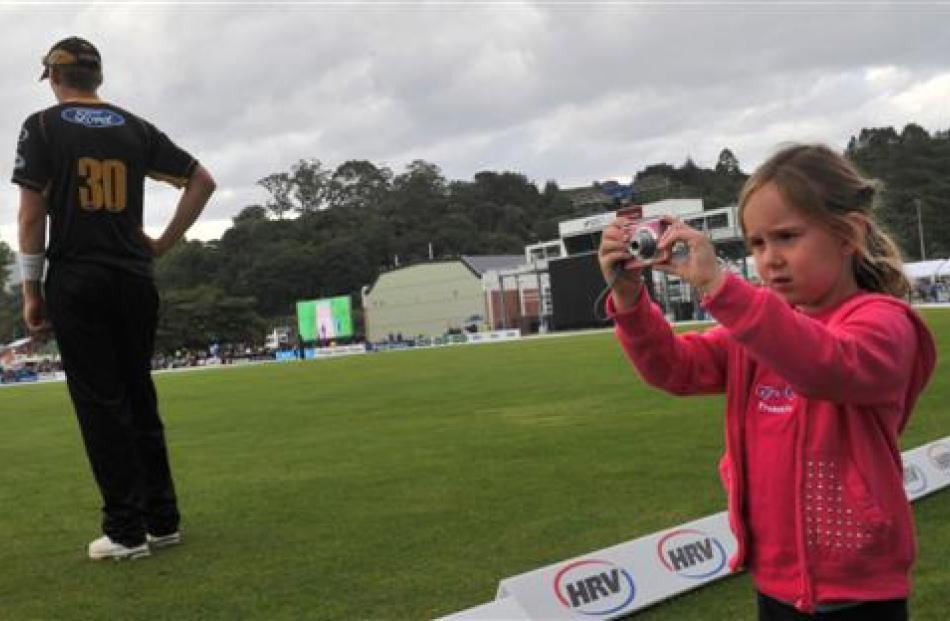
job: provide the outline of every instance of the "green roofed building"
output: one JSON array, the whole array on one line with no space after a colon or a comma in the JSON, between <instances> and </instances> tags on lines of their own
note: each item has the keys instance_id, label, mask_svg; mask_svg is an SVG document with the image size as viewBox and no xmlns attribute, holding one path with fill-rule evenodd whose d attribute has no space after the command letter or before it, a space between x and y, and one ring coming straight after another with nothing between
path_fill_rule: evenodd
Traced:
<instances>
[{"instance_id":1,"label":"green roofed building","mask_svg":"<svg viewBox=\"0 0 950 621\"><path fill-rule=\"evenodd\" d=\"M486 330L486 298L481 278L486 271L515 267L524 263L524 255L462 256L459 260L423 263L382 273L373 285L363 292L363 304L367 341L380 342L399 335L407 339L419 336L432 337L442 336L448 332L474 327L479 330Z\"/></svg>"}]
</instances>

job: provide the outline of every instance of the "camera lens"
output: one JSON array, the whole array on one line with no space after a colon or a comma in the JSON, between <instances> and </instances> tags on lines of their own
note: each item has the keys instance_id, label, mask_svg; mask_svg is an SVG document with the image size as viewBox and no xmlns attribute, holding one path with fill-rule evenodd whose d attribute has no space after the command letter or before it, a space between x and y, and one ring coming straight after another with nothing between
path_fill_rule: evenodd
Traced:
<instances>
[{"instance_id":1,"label":"camera lens","mask_svg":"<svg viewBox=\"0 0 950 621\"><path fill-rule=\"evenodd\" d=\"M629 252L634 257L643 260L648 260L654 257L657 251L657 239L654 233L650 229L644 228L636 230L629 244Z\"/></svg>"}]
</instances>

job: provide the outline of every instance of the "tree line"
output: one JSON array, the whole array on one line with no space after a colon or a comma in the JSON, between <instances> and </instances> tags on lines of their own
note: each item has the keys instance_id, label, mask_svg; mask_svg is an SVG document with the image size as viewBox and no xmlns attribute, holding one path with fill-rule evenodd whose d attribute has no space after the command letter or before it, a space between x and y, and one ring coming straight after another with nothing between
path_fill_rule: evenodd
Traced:
<instances>
[{"instance_id":1,"label":"tree line","mask_svg":"<svg viewBox=\"0 0 950 621\"><path fill-rule=\"evenodd\" d=\"M950 130L930 134L917 124L907 124L899 134L893 127L865 129L849 140L846 154L865 174L882 182L883 190L876 214L896 240L907 261L950 257Z\"/></svg>"},{"instance_id":2,"label":"tree line","mask_svg":"<svg viewBox=\"0 0 950 621\"><path fill-rule=\"evenodd\" d=\"M203 348L213 342L259 343L270 325L293 324L296 300L353 294L356 325L360 325L359 293L382 272L429 259L446 260L465 254L522 254L526 244L558 238L558 222L613 209L605 184L594 182L588 190L604 190L601 201L577 200L576 190L562 189L552 180L540 187L519 172L481 171L468 180L448 180L436 164L417 159L399 173L365 160L346 161L332 169L316 159L300 160L288 171L269 174L257 182L268 194L266 203L244 206L218 241L183 241L155 263L156 280L163 299L157 338L158 349ZM950 131L931 134L912 123L899 132L892 127L864 129L850 140L845 153L868 175L884 183L878 216L891 231L908 260L919 260L918 207L927 257L950 256ZM746 176L732 151L724 148L712 168L702 168L689 159L679 166L663 163L647 166L633 175L634 201L646 203L665 198L702 197L707 210L734 203ZM0 335L5 342L23 334L17 293L0 292ZM14 260L9 248L0 242L0 266L6 268Z\"/></svg>"}]
</instances>

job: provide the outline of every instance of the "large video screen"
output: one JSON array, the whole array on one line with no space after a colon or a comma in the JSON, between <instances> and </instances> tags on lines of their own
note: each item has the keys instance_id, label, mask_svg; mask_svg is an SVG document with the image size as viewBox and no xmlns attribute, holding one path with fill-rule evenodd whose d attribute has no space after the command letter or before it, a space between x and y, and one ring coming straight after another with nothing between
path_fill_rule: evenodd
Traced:
<instances>
[{"instance_id":1,"label":"large video screen","mask_svg":"<svg viewBox=\"0 0 950 621\"><path fill-rule=\"evenodd\" d=\"M595 316L594 304L604 287L604 283L595 252L550 260L548 266L553 307L552 326L555 330L570 330L604 326L606 322Z\"/></svg>"},{"instance_id":2,"label":"large video screen","mask_svg":"<svg viewBox=\"0 0 950 621\"><path fill-rule=\"evenodd\" d=\"M302 301L297 301L297 311L299 335L302 341L312 341L329 340L353 336L353 326L351 310L351 301L349 296Z\"/></svg>"}]
</instances>

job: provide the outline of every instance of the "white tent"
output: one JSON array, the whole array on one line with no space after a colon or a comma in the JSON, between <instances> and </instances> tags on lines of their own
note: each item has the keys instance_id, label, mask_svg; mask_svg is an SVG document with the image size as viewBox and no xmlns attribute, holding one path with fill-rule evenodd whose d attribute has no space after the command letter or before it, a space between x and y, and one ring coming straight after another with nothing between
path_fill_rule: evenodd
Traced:
<instances>
[{"instance_id":1,"label":"white tent","mask_svg":"<svg viewBox=\"0 0 950 621\"><path fill-rule=\"evenodd\" d=\"M14 350L32 341L32 337L25 337L11 342L7 344L0 344L0 352L10 350Z\"/></svg>"},{"instance_id":2,"label":"white tent","mask_svg":"<svg viewBox=\"0 0 950 621\"><path fill-rule=\"evenodd\" d=\"M943 259L939 259L908 263L904 264L904 269L907 276L912 280L921 279L931 279L931 280L945 276L950 276L950 257Z\"/></svg>"},{"instance_id":3,"label":"white tent","mask_svg":"<svg viewBox=\"0 0 950 621\"><path fill-rule=\"evenodd\" d=\"M904 264L904 270L906 275L912 280L925 279L934 280L943 277L950 277L950 258L944 258ZM747 257L747 273L750 278L757 277L754 261L751 255ZM731 270L741 273L741 261L729 264Z\"/></svg>"}]
</instances>

